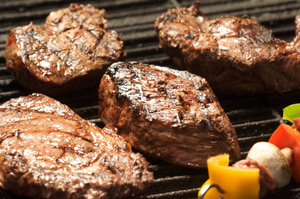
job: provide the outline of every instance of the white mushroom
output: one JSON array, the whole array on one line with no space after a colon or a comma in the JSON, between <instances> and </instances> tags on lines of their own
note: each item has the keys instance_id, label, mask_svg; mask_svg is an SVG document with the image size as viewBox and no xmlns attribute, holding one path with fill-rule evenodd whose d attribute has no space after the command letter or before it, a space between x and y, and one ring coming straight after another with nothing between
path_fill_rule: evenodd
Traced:
<instances>
[{"instance_id":1,"label":"white mushroom","mask_svg":"<svg viewBox=\"0 0 300 199\"><path fill-rule=\"evenodd\" d=\"M289 164L290 166L292 164L293 160L293 150L290 148L284 148L282 149L281 150L281 151L285 157L285 158Z\"/></svg>"},{"instance_id":2,"label":"white mushroom","mask_svg":"<svg viewBox=\"0 0 300 199\"><path fill-rule=\"evenodd\" d=\"M259 142L255 144L254 144L252 148L250 150L248 154L248 157L258 162L258 163L266 168L272 176L276 182L279 189L280 188L285 186L290 183L291 177L291 171L288 163L285 157L279 148L272 144L268 142Z\"/></svg>"}]
</instances>

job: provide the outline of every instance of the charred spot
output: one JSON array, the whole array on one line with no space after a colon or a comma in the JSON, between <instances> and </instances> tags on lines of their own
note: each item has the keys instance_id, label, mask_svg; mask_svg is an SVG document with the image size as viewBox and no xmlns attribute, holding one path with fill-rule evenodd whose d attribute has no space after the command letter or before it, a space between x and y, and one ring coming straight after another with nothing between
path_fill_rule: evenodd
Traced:
<instances>
[{"instance_id":1,"label":"charred spot","mask_svg":"<svg viewBox=\"0 0 300 199\"><path fill-rule=\"evenodd\" d=\"M263 43L260 37L254 37L252 38L254 42L259 44ZM257 46L252 46L253 49L257 48L255 47Z\"/></svg>"},{"instance_id":2,"label":"charred spot","mask_svg":"<svg viewBox=\"0 0 300 199\"><path fill-rule=\"evenodd\" d=\"M195 37L196 36L190 33L187 34L184 34L184 38L187 39L194 39Z\"/></svg>"},{"instance_id":3,"label":"charred spot","mask_svg":"<svg viewBox=\"0 0 300 199\"><path fill-rule=\"evenodd\" d=\"M184 100L181 95L178 95L178 98L179 102L184 109L188 109L190 105L190 103Z\"/></svg>"},{"instance_id":4,"label":"charred spot","mask_svg":"<svg viewBox=\"0 0 300 199\"><path fill-rule=\"evenodd\" d=\"M151 98L151 94L147 94L146 96L145 94L145 98L150 99Z\"/></svg>"},{"instance_id":5,"label":"charred spot","mask_svg":"<svg viewBox=\"0 0 300 199\"><path fill-rule=\"evenodd\" d=\"M199 83L201 82L196 81L194 82L195 88L195 89L200 90L201 90L206 87L203 86L203 82Z\"/></svg>"},{"instance_id":6,"label":"charred spot","mask_svg":"<svg viewBox=\"0 0 300 199\"><path fill-rule=\"evenodd\" d=\"M206 102L209 103L214 103L212 102L216 101L215 97L212 95L208 95L206 99Z\"/></svg>"},{"instance_id":7,"label":"charred spot","mask_svg":"<svg viewBox=\"0 0 300 199\"><path fill-rule=\"evenodd\" d=\"M136 68L132 68L132 70L130 70L131 74L133 79L138 79L142 78L142 74L144 71L139 70L141 69Z\"/></svg>"},{"instance_id":8,"label":"charred spot","mask_svg":"<svg viewBox=\"0 0 300 199\"><path fill-rule=\"evenodd\" d=\"M115 64L112 65L112 66L107 69L107 73L110 74L116 74L119 69L119 67Z\"/></svg>"},{"instance_id":9,"label":"charred spot","mask_svg":"<svg viewBox=\"0 0 300 199\"><path fill-rule=\"evenodd\" d=\"M126 97L120 93L118 92L117 91L115 96L118 101L119 99L119 103L124 103L124 102L126 99Z\"/></svg>"},{"instance_id":10,"label":"charred spot","mask_svg":"<svg viewBox=\"0 0 300 199\"><path fill-rule=\"evenodd\" d=\"M199 125L203 128L213 129L212 128L212 126L210 120L206 119L202 119L198 121L198 125Z\"/></svg>"},{"instance_id":11,"label":"charred spot","mask_svg":"<svg viewBox=\"0 0 300 199\"><path fill-rule=\"evenodd\" d=\"M166 91L165 87L158 87L158 92L162 93L166 93Z\"/></svg>"},{"instance_id":12,"label":"charred spot","mask_svg":"<svg viewBox=\"0 0 300 199\"><path fill-rule=\"evenodd\" d=\"M178 112L178 116L180 121L180 124L183 119L183 114L180 112Z\"/></svg>"},{"instance_id":13,"label":"charred spot","mask_svg":"<svg viewBox=\"0 0 300 199\"><path fill-rule=\"evenodd\" d=\"M185 102L181 95L178 95L178 99L181 104L184 104Z\"/></svg>"},{"instance_id":14,"label":"charred spot","mask_svg":"<svg viewBox=\"0 0 300 199\"><path fill-rule=\"evenodd\" d=\"M178 15L174 13L169 13L171 14L165 14L165 16L164 16L166 20L171 20L169 21L176 19Z\"/></svg>"},{"instance_id":15,"label":"charred spot","mask_svg":"<svg viewBox=\"0 0 300 199\"><path fill-rule=\"evenodd\" d=\"M166 85L167 83L167 82L160 80L160 82L159 80L157 84L160 85Z\"/></svg>"}]
</instances>

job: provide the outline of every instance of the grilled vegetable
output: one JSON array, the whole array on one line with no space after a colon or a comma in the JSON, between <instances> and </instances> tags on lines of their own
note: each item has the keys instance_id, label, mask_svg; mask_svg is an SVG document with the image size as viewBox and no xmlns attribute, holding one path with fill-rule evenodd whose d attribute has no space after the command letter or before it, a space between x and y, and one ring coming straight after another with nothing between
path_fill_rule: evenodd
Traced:
<instances>
[{"instance_id":1,"label":"grilled vegetable","mask_svg":"<svg viewBox=\"0 0 300 199\"><path fill-rule=\"evenodd\" d=\"M221 193L216 189L209 189L205 194L203 198L206 199L218 199L220 195L225 199L259 199L259 168L237 168L229 166L229 155L221 155L210 157L207 161L208 170L209 178L203 185L200 189L199 194L201 196L201 191L206 185L211 184L218 184L221 188L225 190L225 193Z\"/></svg>"},{"instance_id":2,"label":"grilled vegetable","mask_svg":"<svg viewBox=\"0 0 300 199\"><path fill-rule=\"evenodd\" d=\"M254 144L250 150L247 157L258 162L260 165L264 166L274 179L276 181L278 189L279 188L281 188L285 186L290 183L291 177L291 173L290 168L288 162L283 154L278 147L271 143L265 142L259 142L255 144Z\"/></svg>"},{"instance_id":3,"label":"grilled vegetable","mask_svg":"<svg viewBox=\"0 0 300 199\"><path fill-rule=\"evenodd\" d=\"M279 149L288 148L292 149L293 153L292 157L293 157L290 165L292 174L292 177L298 182L300 182L300 133L295 129L289 125L285 124L281 124L275 131L272 135L269 140L269 142L277 146Z\"/></svg>"},{"instance_id":4,"label":"grilled vegetable","mask_svg":"<svg viewBox=\"0 0 300 199\"><path fill-rule=\"evenodd\" d=\"M207 161L209 178L200 189L199 194L199 198L216 199L237 199L244 198L255 199L265 195L268 191L288 185L291 179L291 175L298 182L300 182L300 104L294 104L284 108L283 119L287 120L293 123L293 127L287 124L280 124L278 128L273 133L268 142L259 142L253 145L248 154L246 159L238 162L232 167L228 166L229 162L228 155L221 155L209 158ZM267 181L272 182L270 185L265 184L264 177ZM230 179L233 183L228 183L228 179ZM251 163L253 160L255 164ZM264 175L268 172L267 176ZM214 187L217 189L212 189Z\"/></svg>"},{"instance_id":5,"label":"grilled vegetable","mask_svg":"<svg viewBox=\"0 0 300 199\"><path fill-rule=\"evenodd\" d=\"M289 120L287 121L293 122L293 119L299 117L300 117L300 104L293 104L289 106L288 106L283 109L283 117L281 117L285 120Z\"/></svg>"}]
</instances>

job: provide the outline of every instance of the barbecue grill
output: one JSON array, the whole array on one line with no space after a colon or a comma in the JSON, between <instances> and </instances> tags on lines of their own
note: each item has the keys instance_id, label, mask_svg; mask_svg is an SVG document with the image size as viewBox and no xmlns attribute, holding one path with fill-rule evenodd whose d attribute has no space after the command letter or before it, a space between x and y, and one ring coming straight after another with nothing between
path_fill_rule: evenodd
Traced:
<instances>
[{"instance_id":1,"label":"barbecue grill","mask_svg":"<svg viewBox=\"0 0 300 199\"><path fill-rule=\"evenodd\" d=\"M190 6L193 0L112 0L108 1L62 0L1 0L0 13L0 104L11 98L29 94L6 70L4 54L7 35L12 28L19 26L27 25L31 21L38 25L43 25L46 17L51 11L67 7L73 2L85 4L90 3L96 7L103 8L107 10L109 28L117 31L124 40L125 50L128 54L127 60L136 60L144 63L161 65L173 67L167 55L161 51L157 51L158 40L153 27L155 19L169 8L180 6ZM217 95L222 106L228 115L236 130L241 148L243 159L253 144L259 141L267 141L271 134L281 122L282 108L293 103L299 102L300 89L281 95L235 96L227 96ZM265 26L273 30L275 36L290 42L295 34L294 17L300 13L300 1L296 0L208 0L201 0L201 9L207 17L211 17L223 15L248 16L259 21ZM157 160L146 157L151 164L149 169L154 172L155 182L145 193L137 198L144 199L185 199L196 198L199 187L208 178L206 169L188 169L176 166ZM69 106L82 117L102 126L101 121L98 116L97 88L92 88L85 92L77 92L68 96L55 98ZM300 185L292 181L288 186L282 189L269 193L266 199L287 198L295 199L300 197ZM0 189L0 198L24 198Z\"/></svg>"}]
</instances>

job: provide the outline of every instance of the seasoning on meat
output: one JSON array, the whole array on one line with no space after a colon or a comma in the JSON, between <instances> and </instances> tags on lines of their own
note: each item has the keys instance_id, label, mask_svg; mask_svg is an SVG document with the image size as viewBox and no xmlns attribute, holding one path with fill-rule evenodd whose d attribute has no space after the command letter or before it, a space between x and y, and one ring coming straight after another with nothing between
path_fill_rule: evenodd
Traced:
<instances>
[{"instance_id":1,"label":"seasoning on meat","mask_svg":"<svg viewBox=\"0 0 300 199\"><path fill-rule=\"evenodd\" d=\"M84 5L72 4L67 8L53 12L47 17L44 30L39 26L30 23L29 25L12 29L7 39L5 56L8 69L24 87L32 91L53 95L68 93L74 90L98 84L107 67L113 62L124 59L125 53L123 49L123 42L115 31L107 31L106 11L97 9L90 5Z\"/></svg>"},{"instance_id":2,"label":"seasoning on meat","mask_svg":"<svg viewBox=\"0 0 300 199\"><path fill-rule=\"evenodd\" d=\"M159 38L159 45L170 57L177 67L187 69L191 72L206 78L213 89L216 93L245 95L267 93L281 93L289 91L300 86L300 55L299 48L300 34L298 34L300 26L300 14L296 19L296 36L294 40L289 43L274 37L272 31L262 26L256 21L246 17L242 18L231 16L220 17L211 19L207 19L200 10L198 4L194 3L190 8L182 8L170 9L159 17L154 24Z\"/></svg>"},{"instance_id":3,"label":"seasoning on meat","mask_svg":"<svg viewBox=\"0 0 300 199\"><path fill-rule=\"evenodd\" d=\"M238 160L240 157L240 151L235 130L226 114L220 105L215 95L205 79L185 71L180 71L164 67L143 64L136 62L118 62L111 65L102 78L99 88L99 113L104 123L108 126L113 126L118 128L118 133L124 137L133 147L143 153L168 162L184 166L197 168L202 167L206 167L206 159L210 156L218 154L229 153L232 160Z\"/></svg>"},{"instance_id":4,"label":"seasoning on meat","mask_svg":"<svg viewBox=\"0 0 300 199\"><path fill-rule=\"evenodd\" d=\"M92 199L90 198L108 199L123 198L135 196L145 190L153 180L153 174L147 170L148 162L139 154L133 153L128 143L111 129L106 129L102 130L90 122L81 118L68 107L53 99L41 94L33 94L26 97L21 97L8 101L0 106L0 132L1 136L0 153L0 186L10 191L15 194L25 196L37 198L57 198L62 199L75 198Z\"/></svg>"}]
</instances>

